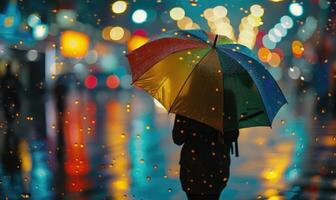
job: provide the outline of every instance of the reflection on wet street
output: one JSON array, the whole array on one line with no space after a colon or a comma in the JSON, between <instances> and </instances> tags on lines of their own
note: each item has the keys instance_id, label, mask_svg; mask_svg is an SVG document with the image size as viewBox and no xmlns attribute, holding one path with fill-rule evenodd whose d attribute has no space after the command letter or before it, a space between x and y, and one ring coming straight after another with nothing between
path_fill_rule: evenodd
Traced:
<instances>
[{"instance_id":1,"label":"reflection on wet street","mask_svg":"<svg viewBox=\"0 0 336 200\"><path fill-rule=\"evenodd\" d=\"M85 200L94 199L185 199L179 180L179 148L172 143L171 132L174 115L169 115L149 96L136 90L114 92L102 90L93 93L78 90L70 92L65 99L65 105L62 113L58 115L56 103L52 95L25 98L22 104L22 112L15 122L16 126L9 132L5 123L1 123L2 138L13 140L15 135L17 145L11 145L9 151L3 143L1 153L9 152L7 159L1 161L1 178L0 187L1 199L81 199ZM231 176L227 187L222 194L221 199L288 199L298 197L305 199L335 199L335 183L333 179L335 166L335 122L323 123L319 120L322 116L311 116L312 108L301 111L293 110L290 104L283 108L273 124L273 128L263 128L243 129L239 139L241 156L237 158L232 156Z\"/></svg>"}]
</instances>

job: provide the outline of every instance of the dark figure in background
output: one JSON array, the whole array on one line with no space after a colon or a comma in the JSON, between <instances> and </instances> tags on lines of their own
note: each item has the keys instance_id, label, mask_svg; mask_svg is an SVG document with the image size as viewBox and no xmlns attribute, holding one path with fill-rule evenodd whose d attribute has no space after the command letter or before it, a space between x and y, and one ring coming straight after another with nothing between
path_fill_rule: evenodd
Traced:
<instances>
[{"instance_id":1,"label":"dark figure in background","mask_svg":"<svg viewBox=\"0 0 336 200\"><path fill-rule=\"evenodd\" d=\"M4 111L6 121L8 129L12 129L13 128L13 124L16 118L18 117L20 109L19 91L20 85L18 79L18 77L14 76L11 71L11 66L9 63L6 68L5 75L2 77L0 86L2 95L2 104Z\"/></svg>"},{"instance_id":2,"label":"dark figure in background","mask_svg":"<svg viewBox=\"0 0 336 200\"><path fill-rule=\"evenodd\" d=\"M173 131L173 139L175 144L179 145L183 145L181 152L180 163L180 178L183 190L185 191L189 200L218 200L223 189L225 188L230 175L230 147L232 150L232 142L236 142L239 134L239 129L234 129L231 131L224 131L224 133L207 125L180 115L176 115ZM225 99L231 98L230 103L234 105L228 105L228 109L231 108L231 119L236 119L235 106L233 93L228 91ZM238 153L236 147L236 155ZM228 95L232 95L229 98Z\"/></svg>"},{"instance_id":3,"label":"dark figure in background","mask_svg":"<svg viewBox=\"0 0 336 200\"><path fill-rule=\"evenodd\" d=\"M57 118L57 157L59 161L64 161L64 155L62 150L64 149L65 143L64 138L63 121L66 102L66 96L68 89L65 81L63 77L61 75L56 81L54 91L55 98L56 102Z\"/></svg>"},{"instance_id":4,"label":"dark figure in background","mask_svg":"<svg viewBox=\"0 0 336 200\"><path fill-rule=\"evenodd\" d=\"M13 75L11 71L11 65L7 65L5 73L3 77L1 78L0 89L2 97L2 105L4 112L7 128L7 129L4 135L4 151L2 155L2 160L4 172L11 177L12 184L15 185L22 183L21 176L21 163L18 150L19 142L19 138L14 131L14 127L15 121L19 115L20 109L19 91L20 87L19 81L17 76Z\"/></svg>"},{"instance_id":5,"label":"dark figure in background","mask_svg":"<svg viewBox=\"0 0 336 200\"><path fill-rule=\"evenodd\" d=\"M11 65L7 65L6 70L4 75L1 79L1 85L0 83L2 98L2 104L4 112L7 128L6 134L4 134L4 152L2 156L3 161L4 165L4 171L10 174L14 173L20 166L19 158L17 150L18 148L19 140L14 131L14 123L17 118L19 114L20 108L20 104L18 92L19 88L19 82L17 77L12 74L11 69Z\"/></svg>"}]
</instances>

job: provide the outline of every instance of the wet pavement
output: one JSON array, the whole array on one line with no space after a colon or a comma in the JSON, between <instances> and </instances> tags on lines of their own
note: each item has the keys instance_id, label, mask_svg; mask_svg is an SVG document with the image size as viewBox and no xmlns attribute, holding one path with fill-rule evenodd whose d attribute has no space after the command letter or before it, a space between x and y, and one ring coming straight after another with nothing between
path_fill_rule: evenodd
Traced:
<instances>
[{"instance_id":1,"label":"wet pavement","mask_svg":"<svg viewBox=\"0 0 336 200\"><path fill-rule=\"evenodd\" d=\"M179 147L172 143L171 132L174 116L166 113L151 97L137 90L117 91L100 90L95 92L73 91L67 96L65 109L62 118L57 114L55 100L51 94L26 98L22 103L22 110L12 134L7 132L5 123L1 123L0 129L2 133L0 141L3 141L4 134L18 135L17 151L12 151L20 160L19 164L6 160L1 162L0 191L1 199L72 199L76 200L121 199L150 199L175 200L186 199L179 182ZM274 121L272 129L261 127L242 130L239 138L240 154L238 158L232 156L231 175L228 184L220 199L336 199L335 159L336 155L336 140L335 136L336 122L322 115L314 115L313 107L309 102L312 97L307 97L306 104L297 103L304 109L293 109L294 103L285 106ZM58 142L62 135L64 139L64 144ZM9 149L1 148L1 152L7 152Z\"/></svg>"}]
</instances>

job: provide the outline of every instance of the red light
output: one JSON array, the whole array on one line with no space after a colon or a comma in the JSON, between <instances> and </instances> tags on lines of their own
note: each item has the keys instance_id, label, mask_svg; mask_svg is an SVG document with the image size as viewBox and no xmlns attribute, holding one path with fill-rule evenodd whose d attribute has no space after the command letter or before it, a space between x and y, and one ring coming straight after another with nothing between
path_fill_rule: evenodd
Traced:
<instances>
[{"instance_id":1,"label":"red light","mask_svg":"<svg viewBox=\"0 0 336 200\"><path fill-rule=\"evenodd\" d=\"M115 75L112 75L108 76L106 80L106 84L108 88L113 89L118 88L120 84L120 79Z\"/></svg>"},{"instance_id":2,"label":"red light","mask_svg":"<svg viewBox=\"0 0 336 200\"><path fill-rule=\"evenodd\" d=\"M92 75L90 75L86 77L85 81L85 85L88 89L92 89L96 87L98 83L98 81L96 77Z\"/></svg>"},{"instance_id":3,"label":"red light","mask_svg":"<svg viewBox=\"0 0 336 200\"><path fill-rule=\"evenodd\" d=\"M139 29L135 30L133 34L136 35L140 36L147 37L147 32L143 29Z\"/></svg>"}]
</instances>

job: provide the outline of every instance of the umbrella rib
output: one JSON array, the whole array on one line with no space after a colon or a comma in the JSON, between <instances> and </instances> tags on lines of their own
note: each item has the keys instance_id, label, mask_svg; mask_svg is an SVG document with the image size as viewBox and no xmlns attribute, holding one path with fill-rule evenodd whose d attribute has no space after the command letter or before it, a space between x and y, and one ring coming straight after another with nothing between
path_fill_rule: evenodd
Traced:
<instances>
[{"instance_id":1,"label":"umbrella rib","mask_svg":"<svg viewBox=\"0 0 336 200\"><path fill-rule=\"evenodd\" d=\"M208 56L209 54L213 49L210 49L202 58L200 61L200 62L197 63L190 73L185 81L181 87L179 91L175 97L172 103L172 104L169 109L169 113L170 113L173 107L174 105L175 107L177 97L179 96L186 83L189 79L191 76L191 75L194 71L204 59L204 58Z\"/></svg>"}]
</instances>

